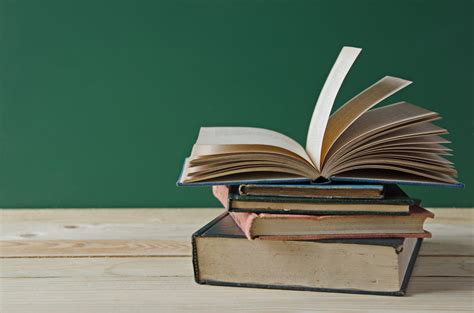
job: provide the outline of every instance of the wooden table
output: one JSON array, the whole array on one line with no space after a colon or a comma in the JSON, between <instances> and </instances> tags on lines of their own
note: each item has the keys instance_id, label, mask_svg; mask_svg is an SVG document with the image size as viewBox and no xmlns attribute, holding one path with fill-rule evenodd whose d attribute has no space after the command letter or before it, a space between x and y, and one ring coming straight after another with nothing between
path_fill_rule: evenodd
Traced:
<instances>
[{"instance_id":1,"label":"wooden table","mask_svg":"<svg viewBox=\"0 0 474 313\"><path fill-rule=\"evenodd\" d=\"M426 226L433 234L433 238L425 241L414 271L407 297L372 296L205 286L194 284L191 261L190 236L196 230L222 211L217 209L32 209L10 210L0 210L0 256L0 313L26 312L31 313L75 312L100 313L181 311L188 312L368 312L441 312L474 311L474 227L474 209L433 209L437 217Z\"/></svg>"}]
</instances>

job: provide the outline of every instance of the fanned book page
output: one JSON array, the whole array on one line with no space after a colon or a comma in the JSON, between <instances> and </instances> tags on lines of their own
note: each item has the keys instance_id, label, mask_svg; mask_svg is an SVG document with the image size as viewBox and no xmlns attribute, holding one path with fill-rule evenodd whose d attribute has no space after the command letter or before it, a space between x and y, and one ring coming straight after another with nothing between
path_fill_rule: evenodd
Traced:
<instances>
[{"instance_id":1,"label":"fanned book page","mask_svg":"<svg viewBox=\"0 0 474 313\"><path fill-rule=\"evenodd\" d=\"M237 185L245 183L267 183L298 182L324 180L375 183L418 184L462 187L456 180L457 172L452 162L445 158L453 152L445 146L449 141L443 137L448 131L432 123L441 118L439 114L406 102L399 102L379 108L371 109L377 104L410 84L410 81L390 76L384 77L351 99L330 116L336 96L345 78L360 52L360 48L344 47L335 62L317 100L308 131L305 149L296 141L280 133L266 129L247 127L211 127L201 128L199 135L190 155L185 161L178 185Z\"/></svg>"},{"instance_id":2,"label":"fanned book page","mask_svg":"<svg viewBox=\"0 0 474 313\"><path fill-rule=\"evenodd\" d=\"M338 92L346 76L362 49L350 47L343 47L334 65L333 66L317 100L310 124L307 137L306 149L313 160L317 169L320 170L322 161L321 156L324 137L328 122L329 116Z\"/></svg>"},{"instance_id":3,"label":"fanned book page","mask_svg":"<svg viewBox=\"0 0 474 313\"><path fill-rule=\"evenodd\" d=\"M411 84L411 82L394 77L387 76L382 79L356 96L344 105L330 117L325 134L323 138L323 143L321 151L321 161L323 162L328 151L335 142L347 129L353 123L366 112L375 105L394 93Z\"/></svg>"}]
</instances>

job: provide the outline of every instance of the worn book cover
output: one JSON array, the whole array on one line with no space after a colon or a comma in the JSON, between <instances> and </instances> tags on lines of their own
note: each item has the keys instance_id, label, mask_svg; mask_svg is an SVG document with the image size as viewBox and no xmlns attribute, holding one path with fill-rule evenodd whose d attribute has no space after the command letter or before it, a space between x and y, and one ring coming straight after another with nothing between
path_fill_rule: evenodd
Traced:
<instances>
[{"instance_id":1,"label":"worn book cover","mask_svg":"<svg viewBox=\"0 0 474 313\"><path fill-rule=\"evenodd\" d=\"M196 283L223 286L315 291L401 296L405 294L422 240L415 238L394 238L344 239L309 241L280 241L248 240L228 213L224 213L192 235L193 266Z\"/></svg>"},{"instance_id":2,"label":"worn book cover","mask_svg":"<svg viewBox=\"0 0 474 313\"><path fill-rule=\"evenodd\" d=\"M334 214L375 214L398 215L408 215L410 205L419 205L421 200L409 198L398 186L394 185L385 186L385 192L383 198L379 199L321 198L274 196L257 196L241 194L239 186L230 186L220 185L212 187L214 196L220 201L225 208L232 212L268 213L279 214L296 214L311 215Z\"/></svg>"},{"instance_id":3,"label":"worn book cover","mask_svg":"<svg viewBox=\"0 0 474 313\"><path fill-rule=\"evenodd\" d=\"M333 183L329 184L243 184L238 186L238 194L244 196L265 196L270 197L275 196L280 197L309 198L342 199L380 199L384 198L384 185L374 184L344 184Z\"/></svg>"},{"instance_id":4,"label":"worn book cover","mask_svg":"<svg viewBox=\"0 0 474 313\"><path fill-rule=\"evenodd\" d=\"M435 217L433 213L425 209L418 206L412 206L410 209L410 214L405 216L401 215L294 215L262 213L228 212L241 229L248 239L279 240L312 240L332 238L391 238L395 237L402 238L412 237L419 238L427 238L431 237L431 233L423 229L423 225L426 219Z\"/></svg>"}]
</instances>

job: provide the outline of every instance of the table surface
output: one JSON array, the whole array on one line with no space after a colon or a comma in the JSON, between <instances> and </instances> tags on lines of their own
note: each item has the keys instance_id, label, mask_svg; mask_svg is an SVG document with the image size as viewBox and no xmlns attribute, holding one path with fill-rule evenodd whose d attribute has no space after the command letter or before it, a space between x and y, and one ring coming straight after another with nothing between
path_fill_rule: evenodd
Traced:
<instances>
[{"instance_id":1,"label":"table surface","mask_svg":"<svg viewBox=\"0 0 474 313\"><path fill-rule=\"evenodd\" d=\"M17 210L3 209L0 213L0 312L68 313L73 312L101 313L114 312L270 312L443 312L474 311L474 209L431 209L436 215L435 219L427 222L426 228L433 233L433 238L425 240L414 270L406 297L371 296L363 295L206 286L194 284L191 260L190 237L192 233L220 213L220 209L25 209Z\"/></svg>"}]
</instances>

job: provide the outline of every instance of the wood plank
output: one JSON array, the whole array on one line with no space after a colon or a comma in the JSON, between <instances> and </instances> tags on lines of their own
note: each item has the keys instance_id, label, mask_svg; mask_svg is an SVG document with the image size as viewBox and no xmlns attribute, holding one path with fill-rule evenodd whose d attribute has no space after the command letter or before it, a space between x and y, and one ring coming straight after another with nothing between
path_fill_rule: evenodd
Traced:
<instances>
[{"instance_id":1,"label":"wood plank","mask_svg":"<svg viewBox=\"0 0 474 313\"><path fill-rule=\"evenodd\" d=\"M0 259L0 278L39 278L104 277L171 277L193 277L193 271L191 257L99 257L97 258L16 258Z\"/></svg>"},{"instance_id":2,"label":"wood plank","mask_svg":"<svg viewBox=\"0 0 474 313\"><path fill-rule=\"evenodd\" d=\"M4 257L36 256L63 256L138 255L190 255L190 240L191 234L221 212L221 210L211 209L90 209L51 209L47 210L0 210L0 255ZM426 240L421 251L421 255L453 255L474 256L474 210L464 209L434 209L436 218L427 222L426 228L433 233L433 238ZM126 241L131 241L129 245Z\"/></svg>"},{"instance_id":3,"label":"wood plank","mask_svg":"<svg viewBox=\"0 0 474 313\"><path fill-rule=\"evenodd\" d=\"M140 208L133 208L129 209L123 208L76 208L62 209L59 208L55 209L0 209L0 223L5 224L11 224L20 223L27 224L38 223L67 224L71 223L88 224L100 224L104 223L119 224L177 224L201 224L205 223L214 217L223 212L223 208L148 208L144 209Z\"/></svg>"},{"instance_id":4,"label":"wood plank","mask_svg":"<svg viewBox=\"0 0 474 313\"><path fill-rule=\"evenodd\" d=\"M151 240L155 239L180 240L187 239L196 230L221 213L223 209L38 209L24 209L16 210L3 208L0 212L0 240L67 240L112 239L117 240L122 239L133 240L140 239Z\"/></svg>"},{"instance_id":5,"label":"wood plank","mask_svg":"<svg viewBox=\"0 0 474 313\"><path fill-rule=\"evenodd\" d=\"M133 224L129 223L117 224L104 223L98 224L91 224L69 223L63 225L51 223L33 223L29 224L3 224L0 233L0 240L26 240L30 241L35 240L94 240L98 239L103 240L183 240L187 239L198 229L207 223L199 224Z\"/></svg>"},{"instance_id":6,"label":"wood plank","mask_svg":"<svg viewBox=\"0 0 474 313\"><path fill-rule=\"evenodd\" d=\"M120 223L73 223L73 222L58 224L53 221L49 222L23 223L8 223L2 222L0 230L0 240L93 240L97 239L106 240L185 240L190 238L191 234L211 220L215 215L200 224L194 223L180 224L175 221L172 223L132 223L128 222ZM433 237L441 237L450 238L462 236L467 237L474 236L473 220L471 224L442 224L429 221L425 226L426 229L433 233Z\"/></svg>"},{"instance_id":7,"label":"wood plank","mask_svg":"<svg viewBox=\"0 0 474 313\"><path fill-rule=\"evenodd\" d=\"M13 240L9 241L0 241L0 258L37 257L93 257L102 256L106 257L111 256L191 256L191 246L190 239L185 241L169 240L47 240L17 241ZM467 239L458 242L455 240L450 241L444 240L426 239L424 244L420 252L420 256L444 256L448 257L453 256L473 256L472 246Z\"/></svg>"},{"instance_id":8,"label":"wood plank","mask_svg":"<svg viewBox=\"0 0 474 313\"><path fill-rule=\"evenodd\" d=\"M431 232L433 237L428 239L424 240L420 254L423 255L443 255L448 256L455 255L474 256L474 231L473 223L465 225L463 224L442 224L428 223L425 228Z\"/></svg>"},{"instance_id":9,"label":"wood plank","mask_svg":"<svg viewBox=\"0 0 474 313\"><path fill-rule=\"evenodd\" d=\"M100 256L104 257L109 256L191 256L191 244L190 239L185 241L167 240L18 240L0 241L0 258L23 257L96 257Z\"/></svg>"},{"instance_id":10,"label":"wood plank","mask_svg":"<svg viewBox=\"0 0 474 313\"><path fill-rule=\"evenodd\" d=\"M23 224L40 223L66 224L70 223L99 224L105 223L118 224L176 224L203 224L224 211L220 208L151 208L142 209L138 208L131 209L121 208L119 209L107 208L52 209L0 209L0 223L5 224L25 223ZM427 208L435 213L435 218L432 222L440 224L468 224L474 222L474 210L471 208Z\"/></svg>"},{"instance_id":11,"label":"wood plank","mask_svg":"<svg viewBox=\"0 0 474 313\"><path fill-rule=\"evenodd\" d=\"M318 310L318 312L423 312L473 312L472 291L474 279L457 277L448 278L440 277L414 277L409 287L407 296L403 298L396 297L353 295L344 294L291 291L205 286L195 284L190 277L140 277L136 278L112 277L95 278L85 277L68 277L64 278L3 278L0 282L0 289L2 296L2 311L11 313L22 312L48 313L63 312L73 313L82 312L120 313L125 312L206 312L308 312Z\"/></svg>"},{"instance_id":12,"label":"wood plank","mask_svg":"<svg viewBox=\"0 0 474 313\"><path fill-rule=\"evenodd\" d=\"M425 241L415 268L407 297L402 298L253 289L201 286L194 283L190 254L190 234L222 211L214 209L99 209L95 210L54 209L50 210L0 210L0 257L0 312L47 312L115 312L197 311L216 312L304 312L313 311L332 312L336 310L342 312L434 312L473 311L474 269L474 233L474 210L458 209L435 209L436 219L427 223L427 229L433 233L433 238Z\"/></svg>"},{"instance_id":13,"label":"wood plank","mask_svg":"<svg viewBox=\"0 0 474 313\"><path fill-rule=\"evenodd\" d=\"M8 258L0 259L0 278L29 278L34 277L38 278L83 277L143 277L170 276L189 277L193 276L192 262L190 257L126 257L68 258ZM419 257L412 276L425 277L443 276L448 277L474 277L474 257Z\"/></svg>"},{"instance_id":14,"label":"wood plank","mask_svg":"<svg viewBox=\"0 0 474 313\"><path fill-rule=\"evenodd\" d=\"M87 239L88 237L97 238L102 237L100 232L95 232L94 236L81 232L74 235L70 240L39 239L0 240L0 257L65 256L124 256L128 255L171 256L191 256L191 235L199 226L191 227L183 232L183 228L171 229L165 226L160 230L158 225L155 233L147 232L146 227L136 225L131 232L129 228L110 228L103 237L109 238L120 237L119 239ZM425 240L419 255L430 256L474 256L474 242L473 227L464 225L433 225L427 228L433 233L433 238ZM142 232L148 233L148 237L142 234L135 236L134 234ZM56 236L60 237L59 231ZM128 239L125 237L133 237Z\"/></svg>"},{"instance_id":15,"label":"wood plank","mask_svg":"<svg viewBox=\"0 0 474 313\"><path fill-rule=\"evenodd\" d=\"M448 277L474 277L474 257L458 256L419 256L418 258L412 275L419 277L445 276Z\"/></svg>"}]
</instances>

